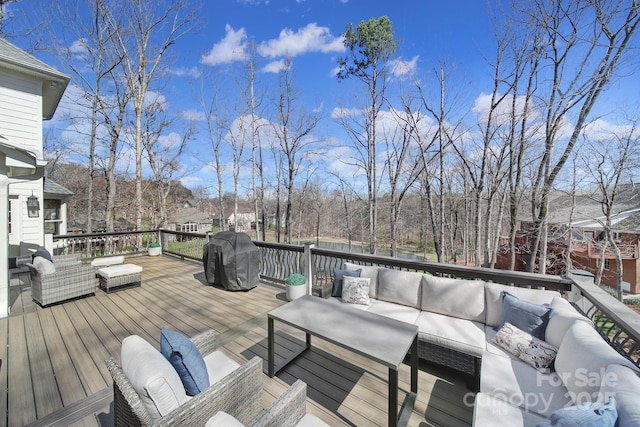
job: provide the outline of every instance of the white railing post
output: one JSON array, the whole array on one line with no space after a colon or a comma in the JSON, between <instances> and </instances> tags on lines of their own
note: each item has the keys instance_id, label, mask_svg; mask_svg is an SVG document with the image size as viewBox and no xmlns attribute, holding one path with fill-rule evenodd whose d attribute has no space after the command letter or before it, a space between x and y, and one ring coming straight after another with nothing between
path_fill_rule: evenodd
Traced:
<instances>
[{"instance_id":1,"label":"white railing post","mask_svg":"<svg viewBox=\"0 0 640 427\"><path fill-rule=\"evenodd\" d=\"M307 294L312 295L313 277L313 260L311 250L315 245L310 242L305 242L304 247L303 262L304 276L306 280Z\"/></svg>"}]
</instances>

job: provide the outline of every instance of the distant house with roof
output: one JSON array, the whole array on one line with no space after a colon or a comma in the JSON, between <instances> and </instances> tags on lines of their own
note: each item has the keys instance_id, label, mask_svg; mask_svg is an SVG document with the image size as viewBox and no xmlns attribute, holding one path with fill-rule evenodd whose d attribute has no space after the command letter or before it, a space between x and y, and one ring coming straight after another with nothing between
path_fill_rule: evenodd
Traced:
<instances>
[{"instance_id":1,"label":"distant house with roof","mask_svg":"<svg viewBox=\"0 0 640 427\"><path fill-rule=\"evenodd\" d=\"M572 268L586 270L595 275L599 267L604 250L604 265L602 283L612 287L616 287L618 267L616 263L614 250L610 247L605 250L604 227L605 217L597 198L589 194L570 195L560 194L552 199L549 205L548 225L549 233L547 243L547 273L561 275L566 274L566 260L569 253ZM615 212L611 219L613 236L621 255L623 276L623 290L635 294L640 294L640 256L639 252L640 234L640 186L630 184L620 187L614 206ZM527 259L529 255L531 221L521 221L521 228L516 237L516 270L525 270ZM496 266L500 268L507 268L509 256L508 245L505 241L499 250Z\"/></svg>"},{"instance_id":2,"label":"distant house with roof","mask_svg":"<svg viewBox=\"0 0 640 427\"><path fill-rule=\"evenodd\" d=\"M0 37L0 242L6 242L5 255L0 258L0 271L8 271L8 258L23 255L25 251L45 244L45 214L52 218L53 212L62 213L55 209L56 202L46 203L43 175L46 162L43 157L43 121L52 118L70 80L69 76L63 74ZM0 275L0 318L8 315L8 274ZM48 228L62 226L58 219L49 219ZM54 190L52 196L63 197Z\"/></svg>"}]
</instances>

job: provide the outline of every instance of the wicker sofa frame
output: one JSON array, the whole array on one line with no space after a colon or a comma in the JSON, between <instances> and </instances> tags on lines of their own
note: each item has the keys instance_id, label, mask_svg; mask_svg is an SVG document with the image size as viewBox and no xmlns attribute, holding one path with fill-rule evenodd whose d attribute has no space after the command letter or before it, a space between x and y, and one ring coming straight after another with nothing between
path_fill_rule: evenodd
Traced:
<instances>
[{"instance_id":1,"label":"wicker sofa frame","mask_svg":"<svg viewBox=\"0 0 640 427\"><path fill-rule=\"evenodd\" d=\"M42 274L31 264L26 264L30 271L32 299L42 306L45 306L70 299L95 293L96 285L95 272L90 266L74 265L66 265L56 266L56 271L48 274Z\"/></svg>"},{"instance_id":2,"label":"wicker sofa frame","mask_svg":"<svg viewBox=\"0 0 640 427\"><path fill-rule=\"evenodd\" d=\"M294 426L306 413L306 384L298 380L265 411L262 406L263 396L263 360L256 356L204 391L195 396L163 418L154 422L148 411L116 360L112 357L105 361L113 379L114 399L114 426L123 426L203 425L220 410L233 416L243 424L251 426L275 425L280 426ZM211 330L194 337L191 339L203 355L209 354L215 350L215 331Z\"/></svg>"}]
</instances>

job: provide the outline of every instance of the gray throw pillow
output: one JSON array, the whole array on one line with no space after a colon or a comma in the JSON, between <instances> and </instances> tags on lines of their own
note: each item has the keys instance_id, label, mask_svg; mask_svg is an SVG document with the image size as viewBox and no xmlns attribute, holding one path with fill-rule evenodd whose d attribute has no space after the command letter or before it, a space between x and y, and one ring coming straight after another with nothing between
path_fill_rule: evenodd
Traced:
<instances>
[{"instance_id":1,"label":"gray throw pillow","mask_svg":"<svg viewBox=\"0 0 640 427\"><path fill-rule=\"evenodd\" d=\"M348 270L334 269L334 275L332 292L331 297L342 297L342 285L343 285L342 281L344 276L359 277L361 273L362 269L354 270Z\"/></svg>"},{"instance_id":2,"label":"gray throw pillow","mask_svg":"<svg viewBox=\"0 0 640 427\"><path fill-rule=\"evenodd\" d=\"M551 312L551 308L547 306L532 303L522 300L503 290L502 294L503 300L502 315L500 325L501 328L505 323L509 323L541 340L545 340L545 333Z\"/></svg>"}]
</instances>

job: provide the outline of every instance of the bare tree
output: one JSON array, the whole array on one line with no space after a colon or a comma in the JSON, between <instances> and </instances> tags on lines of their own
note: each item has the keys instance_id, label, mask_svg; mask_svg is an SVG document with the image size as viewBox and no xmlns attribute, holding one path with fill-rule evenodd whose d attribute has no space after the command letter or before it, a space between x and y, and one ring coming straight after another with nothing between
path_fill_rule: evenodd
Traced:
<instances>
[{"instance_id":1,"label":"bare tree","mask_svg":"<svg viewBox=\"0 0 640 427\"><path fill-rule=\"evenodd\" d=\"M532 213L534 218L531 243L527 270L534 271L538 250L542 252L547 249L541 242L548 211L550 194L556 180L584 129L593 108L620 66L628 56L630 44L640 23L640 6L637 1L581 0L565 0L550 2L543 0L519 3L526 8L520 11L523 15L527 26L538 29L541 35L532 49L541 49L540 71L536 73L537 84L535 95L542 110L544 125L544 144L540 161L532 190ZM568 121L573 125L567 138L563 137ZM565 144L560 150L559 156L555 156L555 150L561 141ZM542 269L546 262L539 262Z\"/></svg>"},{"instance_id":2,"label":"bare tree","mask_svg":"<svg viewBox=\"0 0 640 427\"><path fill-rule=\"evenodd\" d=\"M135 130L134 137L136 173L136 227L142 230L142 171L144 112L147 95L162 73L167 51L178 39L188 31L193 23L196 11L188 9L189 3L184 0L177 1L167 0L128 0L120 3L113 12L111 29L116 42L114 47L123 59L122 67L129 89L132 93L132 102L135 118ZM126 17L122 24L116 24L116 17Z\"/></svg>"},{"instance_id":3,"label":"bare tree","mask_svg":"<svg viewBox=\"0 0 640 427\"><path fill-rule=\"evenodd\" d=\"M616 202L623 184L631 182L640 160L638 145L640 138L637 126L637 120L634 120L631 125L611 134L600 137L587 137L587 148L585 152L584 165L590 173L597 188L592 196L600 205L604 218L601 222L604 233L604 244L601 250L601 256L595 282L600 285L602 277L605 257L609 247L613 250L616 262L617 275L616 280L618 297L621 301L623 297L623 267L621 251L617 241L614 237L613 220L616 213ZM589 126L585 130L589 132Z\"/></svg>"},{"instance_id":4,"label":"bare tree","mask_svg":"<svg viewBox=\"0 0 640 427\"><path fill-rule=\"evenodd\" d=\"M391 109L390 114L393 118L392 122L383 127L383 136L385 141L386 153L385 168L387 172L390 208L389 218L390 234L390 256L397 256L398 226L401 209L404 198L417 180L424 167L420 154L421 122L423 118L421 114L414 111L411 98L403 97L403 112Z\"/></svg>"},{"instance_id":5,"label":"bare tree","mask_svg":"<svg viewBox=\"0 0 640 427\"><path fill-rule=\"evenodd\" d=\"M356 28L350 23L344 34L344 42L349 58L339 58L339 66L338 79L344 79L352 75L361 81L366 89L368 100L368 104L363 108L362 125L364 132L360 132L348 123L346 116L341 116L342 122L355 144L367 177L369 209L369 245L370 253L375 254L377 249L377 232L378 208L377 203L378 193L377 148L377 121L380 110L384 104L385 92L388 84L387 65L394 53L397 43L394 39L391 20L384 16L379 18L372 18L367 21L361 21Z\"/></svg>"},{"instance_id":6,"label":"bare tree","mask_svg":"<svg viewBox=\"0 0 640 427\"><path fill-rule=\"evenodd\" d=\"M296 91L293 84L292 67L291 59L288 58L280 72L279 85L279 96L276 109L276 116L273 127L275 136L279 144L284 159L284 183L286 194L285 225L285 243L291 243L292 235L292 200L298 174L303 168L310 169L310 165L306 162L314 147L317 142L311 134L320 120L319 112L309 112L299 105L298 100L299 95Z\"/></svg>"},{"instance_id":7,"label":"bare tree","mask_svg":"<svg viewBox=\"0 0 640 427\"><path fill-rule=\"evenodd\" d=\"M213 153L213 165L216 175L216 185L218 208L218 221L221 230L225 230L225 207L223 195L224 193L223 182L224 170L223 166L221 148L226 130L229 128L228 119L226 115L225 103L220 100L221 91L218 85L214 82L212 87L213 95L205 95L204 80L201 83L201 90L199 98L200 105L204 112L207 130L207 135L209 139Z\"/></svg>"},{"instance_id":8,"label":"bare tree","mask_svg":"<svg viewBox=\"0 0 640 427\"><path fill-rule=\"evenodd\" d=\"M168 197L179 178L184 177L188 171L184 170L179 161L187 143L195 133L195 127L193 122L189 123L186 128L181 134L173 133L163 135L164 131L171 125L171 119L167 118L166 106L157 99L147 101L144 111L144 127L142 135L143 146L154 177L152 185L156 198L158 217L152 225L153 229L166 227L168 222Z\"/></svg>"}]
</instances>

